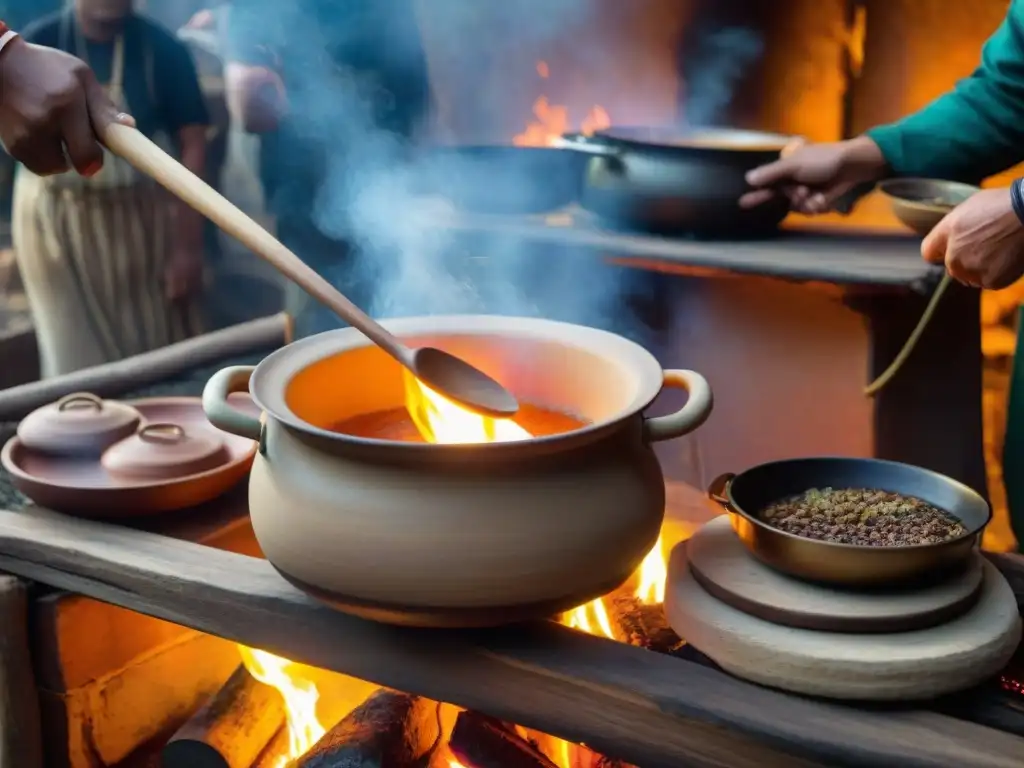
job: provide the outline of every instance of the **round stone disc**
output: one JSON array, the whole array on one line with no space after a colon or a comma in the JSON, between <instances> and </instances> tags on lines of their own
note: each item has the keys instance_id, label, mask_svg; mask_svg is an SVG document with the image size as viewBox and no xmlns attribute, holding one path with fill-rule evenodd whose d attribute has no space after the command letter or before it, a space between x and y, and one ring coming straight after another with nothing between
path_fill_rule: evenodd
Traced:
<instances>
[{"instance_id":1,"label":"round stone disc","mask_svg":"<svg viewBox=\"0 0 1024 768\"><path fill-rule=\"evenodd\" d=\"M988 561L982 561L983 585L976 603L967 612L943 625L918 630L883 634L860 634L819 631L778 625L745 613L711 596L697 581L687 562L687 544L677 545L670 559L665 605L668 622L678 634L728 672L755 683L807 695L847 700L878 701L920 700L966 689L999 672L1013 655L1021 638L1021 623L1013 593L1002 575Z\"/></svg>"},{"instance_id":2,"label":"round stone disc","mask_svg":"<svg viewBox=\"0 0 1024 768\"><path fill-rule=\"evenodd\" d=\"M706 524L687 543L689 567L698 583L714 597L743 612L780 625L825 631L864 633L905 631L940 625L964 613L974 605L981 591L983 579L982 556L975 554L964 568L934 583L909 589L860 591L850 591L804 582L775 571L750 554L734 531L727 516L721 516Z\"/></svg>"}]
</instances>

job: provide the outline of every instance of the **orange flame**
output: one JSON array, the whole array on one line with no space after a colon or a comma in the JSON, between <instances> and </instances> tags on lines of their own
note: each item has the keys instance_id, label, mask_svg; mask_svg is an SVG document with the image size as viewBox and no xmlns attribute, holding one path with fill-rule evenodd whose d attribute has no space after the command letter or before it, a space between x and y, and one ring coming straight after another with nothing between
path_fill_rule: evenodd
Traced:
<instances>
[{"instance_id":1,"label":"orange flame","mask_svg":"<svg viewBox=\"0 0 1024 768\"><path fill-rule=\"evenodd\" d=\"M406 407L420 435L428 442L438 444L476 444L525 440L533 437L530 433L510 419L498 419L471 412L425 385L406 370L403 374Z\"/></svg>"},{"instance_id":2,"label":"orange flame","mask_svg":"<svg viewBox=\"0 0 1024 768\"><path fill-rule=\"evenodd\" d=\"M274 768L285 768L290 761L300 757L312 748L327 731L317 719L316 709L319 693L314 683L304 678L295 663L267 652L239 645L244 666L255 679L278 690L284 699L287 732L289 737L288 754L280 756Z\"/></svg>"},{"instance_id":3,"label":"orange flame","mask_svg":"<svg viewBox=\"0 0 1024 768\"><path fill-rule=\"evenodd\" d=\"M469 411L428 387L406 371L403 375L406 407L421 436L428 442L439 444L474 444L531 439L532 435L514 421L483 416ZM636 582L635 597L644 604L656 604L664 601L667 569L660 538L641 563L635 575ZM607 609L603 600L598 598L563 615L562 622L572 628L588 633L615 639ZM575 745L563 740L557 740L558 753L553 758L560 768L570 768L574 763ZM451 756L448 760L448 768L468 768Z\"/></svg>"},{"instance_id":4,"label":"orange flame","mask_svg":"<svg viewBox=\"0 0 1024 768\"><path fill-rule=\"evenodd\" d=\"M560 136L572 130L568 107L551 103L546 95L541 95L535 101L532 108L533 120L529 121L523 131L513 137L512 142L515 146L549 146ZM580 132L586 135L608 128L611 124L610 117L605 109L599 105L594 105L580 123ZM536 70L539 77L544 80L550 78L550 66L544 61L537 61Z\"/></svg>"}]
</instances>

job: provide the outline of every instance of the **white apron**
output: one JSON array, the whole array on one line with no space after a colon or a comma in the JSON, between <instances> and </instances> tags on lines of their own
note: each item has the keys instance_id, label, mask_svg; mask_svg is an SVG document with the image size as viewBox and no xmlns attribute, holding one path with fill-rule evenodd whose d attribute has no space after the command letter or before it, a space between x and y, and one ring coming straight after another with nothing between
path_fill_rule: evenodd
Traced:
<instances>
[{"instance_id":1,"label":"white apron","mask_svg":"<svg viewBox=\"0 0 1024 768\"><path fill-rule=\"evenodd\" d=\"M164 271L171 252L171 200L165 192L123 160L105 151L103 170L89 179L72 172L40 178L20 166L15 183L12 220L12 239L19 268L31 309L39 346L42 378L46 378L121 359L179 341L203 332L198 301L170 302L165 298ZM116 40L108 92L113 101L123 109L124 40L120 35ZM86 60L86 48L76 28L76 53ZM152 57L146 73L152 99ZM71 25L68 14L62 32L62 39Z\"/></svg>"}]
</instances>

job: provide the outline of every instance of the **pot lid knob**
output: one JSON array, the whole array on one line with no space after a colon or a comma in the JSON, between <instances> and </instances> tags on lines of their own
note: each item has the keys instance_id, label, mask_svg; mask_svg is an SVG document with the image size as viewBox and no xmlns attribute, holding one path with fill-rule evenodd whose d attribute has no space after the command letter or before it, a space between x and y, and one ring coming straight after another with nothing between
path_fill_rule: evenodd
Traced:
<instances>
[{"instance_id":1,"label":"pot lid knob","mask_svg":"<svg viewBox=\"0 0 1024 768\"><path fill-rule=\"evenodd\" d=\"M28 414L20 423L17 430L18 437L26 448L48 454L71 456L99 456L106 448L135 431L141 421L141 416L137 410L126 404L102 399L93 394L85 392L77 392L65 396Z\"/></svg>"},{"instance_id":2,"label":"pot lid knob","mask_svg":"<svg viewBox=\"0 0 1024 768\"><path fill-rule=\"evenodd\" d=\"M200 473L219 467L230 459L224 442L211 431L202 429L188 430L175 423L158 422L145 424L137 433L113 445L103 454L101 462L104 468L113 475L134 480L165 480L176 479Z\"/></svg>"}]
</instances>

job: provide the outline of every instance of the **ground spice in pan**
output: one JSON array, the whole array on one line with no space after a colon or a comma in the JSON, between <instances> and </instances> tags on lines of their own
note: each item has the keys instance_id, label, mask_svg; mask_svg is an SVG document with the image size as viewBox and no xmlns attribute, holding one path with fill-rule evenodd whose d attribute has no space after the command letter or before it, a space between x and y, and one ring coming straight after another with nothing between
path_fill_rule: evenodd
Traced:
<instances>
[{"instance_id":1,"label":"ground spice in pan","mask_svg":"<svg viewBox=\"0 0 1024 768\"><path fill-rule=\"evenodd\" d=\"M909 546L940 543L965 535L966 529L958 520L944 511L916 498L873 489L841 489L825 488L811 490L769 505L759 514L762 520L777 529L803 537L837 543L867 546Z\"/></svg>"}]
</instances>

